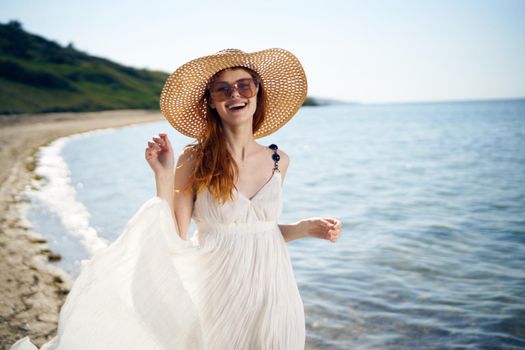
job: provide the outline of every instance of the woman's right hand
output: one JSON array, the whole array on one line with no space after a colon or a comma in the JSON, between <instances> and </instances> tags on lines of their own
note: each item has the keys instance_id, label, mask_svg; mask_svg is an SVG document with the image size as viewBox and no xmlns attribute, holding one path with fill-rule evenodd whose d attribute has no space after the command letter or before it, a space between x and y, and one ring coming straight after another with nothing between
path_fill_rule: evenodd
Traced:
<instances>
[{"instance_id":1,"label":"woman's right hand","mask_svg":"<svg viewBox=\"0 0 525 350\"><path fill-rule=\"evenodd\" d=\"M145 150L145 157L148 163L156 175L158 176L162 175L173 176L174 172L174 154L171 143L166 133L160 132L158 137L152 137L152 141L148 141L148 146Z\"/></svg>"}]
</instances>

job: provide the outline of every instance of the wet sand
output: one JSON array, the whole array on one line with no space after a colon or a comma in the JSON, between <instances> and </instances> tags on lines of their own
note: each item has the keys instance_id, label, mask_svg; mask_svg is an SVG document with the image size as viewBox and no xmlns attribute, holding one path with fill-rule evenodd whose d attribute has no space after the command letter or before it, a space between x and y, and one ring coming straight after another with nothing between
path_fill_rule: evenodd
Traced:
<instances>
[{"instance_id":1,"label":"wet sand","mask_svg":"<svg viewBox=\"0 0 525 350\"><path fill-rule=\"evenodd\" d=\"M35 115L0 116L0 349L8 349L17 340L28 335L32 342L39 347L56 335L59 311L71 286L71 278L64 272L54 266L50 262L60 259L59 255L49 250L46 242L40 234L32 230L29 224L21 219L21 213L27 205L27 199L20 194L35 175L35 155L39 148L60 137L91 130L123 126L139 123L160 121L164 119L159 111L129 110L85 113L58 113Z\"/></svg>"}]
</instances>

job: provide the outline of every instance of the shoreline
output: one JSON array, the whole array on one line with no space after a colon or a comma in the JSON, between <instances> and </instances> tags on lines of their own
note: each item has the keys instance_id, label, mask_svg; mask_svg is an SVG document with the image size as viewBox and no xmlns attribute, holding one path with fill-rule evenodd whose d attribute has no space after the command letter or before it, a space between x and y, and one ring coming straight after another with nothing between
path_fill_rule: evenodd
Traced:
<instances>
[{"instance_id":1,"label":"shoreline","mask_svg":"<svg viewBox=\"0 0 525 350\"><path fill-rule=\"evenodd\" d=\"M30 224L24 220L24 212L29 200L23 196L23 192L35 177L36 157L39 148L59 138L82 132L165 120L160 111L140 110L118 110L97 112L33 114L0 116L0 214L0 292L0 349L8 349L15 341L26 336L38 347L50 340L56 335L59 312L71 287L72 280L66 272L51 263L61 256L49 250L46 240L37 232L33 231Z\"/></svg>"}]
</instances>

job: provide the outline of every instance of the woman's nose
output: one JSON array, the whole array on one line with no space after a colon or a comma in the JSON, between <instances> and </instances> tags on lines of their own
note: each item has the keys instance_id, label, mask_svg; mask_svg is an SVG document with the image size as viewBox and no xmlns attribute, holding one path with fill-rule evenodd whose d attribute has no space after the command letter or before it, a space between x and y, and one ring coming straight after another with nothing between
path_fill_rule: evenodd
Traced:
<instances>
[{"instance_id":1,"label":"woman's nose","mask_svg":"<svg viewBox=\"0 0 525 350\"><path fill-rule=\"evenodd\" d=\"M231 90L230 97L237 97L241 95L238 92L236 87L232 87Z\"/></svg>"}]
</instances>

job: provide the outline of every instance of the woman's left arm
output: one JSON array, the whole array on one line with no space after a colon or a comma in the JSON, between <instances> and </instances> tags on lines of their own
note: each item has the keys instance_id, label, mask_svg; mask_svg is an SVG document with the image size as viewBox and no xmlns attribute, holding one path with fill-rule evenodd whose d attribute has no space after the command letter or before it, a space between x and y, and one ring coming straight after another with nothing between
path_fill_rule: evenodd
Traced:
<instances>
[{"instance_id":1,"label":"woman's left arm","mask_svg":"<svg viewBox=\"0 0 525 350\"><path fill-rule=\"evenodd\" d=\"M334 244L339 238L341 233L342 223L340 220L330 217L311 217L313 218L304 219L292 224L280 224L278 225L286 242L301 238L305 238L309 237L329 240Z\"/></svg>"}]
</instances>

